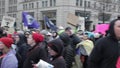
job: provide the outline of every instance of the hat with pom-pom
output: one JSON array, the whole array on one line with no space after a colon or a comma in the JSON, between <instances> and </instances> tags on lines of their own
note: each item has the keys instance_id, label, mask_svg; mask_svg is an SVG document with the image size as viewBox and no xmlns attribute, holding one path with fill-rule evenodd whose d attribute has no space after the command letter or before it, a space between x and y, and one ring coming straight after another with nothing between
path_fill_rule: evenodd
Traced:
<instances>
[{"instance_id":1,"label":"hat with pom-pom","mask_svg":"<svg viewBox=\"0 0 120 68\"><path fill-rule=\"evenodd\" d=\"M1 41L4 45L5 44L6 47L10 48L13 43L14 43L12 38L7 37L4 37L0 38L0 43Z\"/></svg>"}]
</instances>

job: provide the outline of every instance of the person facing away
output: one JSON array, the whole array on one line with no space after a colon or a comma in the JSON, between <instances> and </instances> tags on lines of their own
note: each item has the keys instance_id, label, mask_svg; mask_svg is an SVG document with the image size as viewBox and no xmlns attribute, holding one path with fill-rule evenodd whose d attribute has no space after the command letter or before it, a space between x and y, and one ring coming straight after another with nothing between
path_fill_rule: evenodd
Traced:
<instances>
[{"instance_id":1,"label":"person facing away","mask_svg":"<svg viewBox=\"0 0 120 68\"><path fill-rule=\"evenodd\" d=\"M98 40L97 41L95 44L95 46L92 51L92 52L89 57L88 60L88 68L116 68L118 59L120 55L119 52L120 54L119 49L120 51L120 43L119 45L120 37L120 18L116 19L112 21L111 21L108 32L109 35Z\"/></svg>"},{"instance_id":2,"label":"person facing away","mask_svg":"<svg viewBox=\"0 0 120 68\"><path fill-rule=\"evenodd\" d=\"M48 55L47 51L48 53L46 45L44 42L43 44L44 38L41 34L35 33L32 34L31 33L27 39L27 43L31 46L27 53L27 56L25 61L23 65L23 68L33 68L33 65L31 64L35 64L38 63L41 58L42 60L47 61L48 59Z\"/></svg>"},{"instance_id":3,"label":"person facing away","mask_svg":"<svg viewBox=\"0 0 120 68\"><path fill-rule=\"evenodd\" d=\"M12 38L4 37L2 38L0 38L0 51L1 49L4 56L1 63L1 67L0 68L18 68L18 61L16 55L15 57L16 51L13 49L11 49L11 45L13 44L13 39Z\"/></svg>"},{"instance_id":4,"label":"person facing away","mask_svg":"<svg viewBox=\"0 0 120 68\"><path fill-rule=\"evenodd\" d=\"M54 68L66 68L66 64L64 59L62 55L64 48L64 46L62 40L61 41L58 37L58 39L55 39L49 42L48 43L48 51L51 57L51 61L50 59L52 66L53 64Z\"/></svg>"}]
</instances>

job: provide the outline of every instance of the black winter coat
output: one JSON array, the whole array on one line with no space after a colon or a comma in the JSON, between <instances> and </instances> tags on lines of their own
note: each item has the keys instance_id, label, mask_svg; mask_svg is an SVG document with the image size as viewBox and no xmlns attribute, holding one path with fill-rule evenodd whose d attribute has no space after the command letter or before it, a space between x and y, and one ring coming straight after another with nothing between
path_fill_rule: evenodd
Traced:
<instances>
[{"instance_id":1,"label":"black winter coat","mask_svg":"<svg viewBox=\"0 0 120 68\"><path fill-rule=\"evenodd\" d=\"M119 49L118 45L118 41L115 39L109 36L110 37L105 37L100 39L96 42L95 47L92 52L88 60L88 68L116 68L116 64L118 57L118 49Z\"/></svg>"},{"instance_id":2,"label":"black winter coat","mask_svg":"<svg viewBox=\"0 0 120 68\"><path fill-rule=\"evenodd\" d=\"M66 68L66 64L64 59L61 55L60 57L58 57L51 62L51 63L54 67L55 68Z\"/></svg>"},{"instance_id":3,"label":"black winter coat","mask_svg":"<svg viewBox=\"0 0 120 68\"><path fill-rule=\"evenodd\" d=\"M27 58L24 63L23 68L33 68L32 64L34 64L39 63L37 62L41 59L45 61L48 61L48 52L46 48L46 44L42 42L43 43L41 43L37 45L36 45L30 49L27 55Z\"/></svg>"},{"instance_id":4,"label":"black winter coat","mask_svg":"<svg viewBox=\"0 0 120 68\"><path fill-rule=\"evenodd\" d=\"M64 49L63 56L66 62L66 64L67 68L71 68L72 66L73 61L74 63L74 55L75 57L74 48L73 47L71 38L65 33L63 33L60 35L60 39L64 42L64 46L65 48Z\"/></svg>"}]
</instances>

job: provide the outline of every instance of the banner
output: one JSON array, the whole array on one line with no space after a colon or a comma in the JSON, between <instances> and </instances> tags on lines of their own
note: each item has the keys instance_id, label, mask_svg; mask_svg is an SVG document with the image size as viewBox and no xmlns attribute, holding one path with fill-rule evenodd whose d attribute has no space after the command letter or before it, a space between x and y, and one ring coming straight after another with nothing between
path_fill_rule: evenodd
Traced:
<instances>
[{"instance_id":1,"label":"banner","mask_svg":"<svg viewBox=\"0 0 120 68\"><path fill-rule=\"evenodd\" d=\"M14 27L15 19L15 18L8 16L3 16L2 23L1 22L1 27L5 27L4 26L11 28L9 27Z\"/></svg>"}]
</instances>

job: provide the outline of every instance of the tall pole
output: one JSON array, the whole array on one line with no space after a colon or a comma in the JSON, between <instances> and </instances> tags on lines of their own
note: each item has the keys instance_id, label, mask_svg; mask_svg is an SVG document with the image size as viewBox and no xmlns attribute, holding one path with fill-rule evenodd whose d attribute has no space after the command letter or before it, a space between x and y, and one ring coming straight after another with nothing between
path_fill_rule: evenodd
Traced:
<instances>
[{"instance_id":1,"label":"tall pole","mask_svg":"<svg viewBox=\"0 0 120 68\"><path fill-rule=\"evenodd\" d=\"M105 20L104 22L105 19L104 20L105 17L104 10L105 12L105 4L103 4L103 23L105 23Z\"/></svg>"},{"instance_id":2,"label":"tall pole","mask_svg":"<svg viewBox=\"0 0 120 68\"><path fill-rule=\"evenodd\" d=\"M44 17L43 19L44 21L44 25L46 31L47 29L45 18L45 15L42 17Z\"/></svg>"},{"instance_id":3,"label":"tall pole","mask_svg":"<svg viewBox=\"0 0 120 68\"><path fill-rule=\"evenodd\" d=\"M86 0L84 0L84 22L86 25ZM85 25L85 29L86 31L86 27Z\"/></svg>"},{"instance_id":4,"label":"tall pole","mask_svg":"<svg viewBox=\"0 0 120 68\"><path fill-rule=\"evenodd\" d=\"M37 0L37 20L39 23L39 17L38 19L39 11L39 4Z\"/></svg>"}]
</instances>

